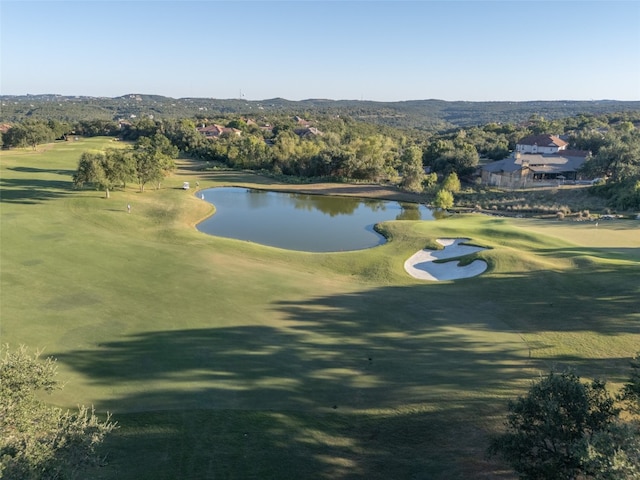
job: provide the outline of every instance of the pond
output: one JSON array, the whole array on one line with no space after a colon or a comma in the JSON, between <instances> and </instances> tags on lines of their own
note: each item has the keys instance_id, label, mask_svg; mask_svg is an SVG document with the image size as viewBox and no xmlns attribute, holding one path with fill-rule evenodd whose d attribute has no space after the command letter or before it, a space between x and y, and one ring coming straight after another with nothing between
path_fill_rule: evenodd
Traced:
<instances>
[{"instance_id":1,"label":"pond","mask_svg":"<svg viewBox=\"0 0 640 480\"><path fill-rule=\"evenodd\" d=\"M212 235L250 241L259 244L292 250L315 252L330 252L366 249L385 243L386 239L374 230L375 224L389 220L433 220L432 210L418 204L357 198L276 192L234 187L220 187L197 192L198 197L216 206L216 213L196 226L199 231Z\"/></svg>"}]
</instances>

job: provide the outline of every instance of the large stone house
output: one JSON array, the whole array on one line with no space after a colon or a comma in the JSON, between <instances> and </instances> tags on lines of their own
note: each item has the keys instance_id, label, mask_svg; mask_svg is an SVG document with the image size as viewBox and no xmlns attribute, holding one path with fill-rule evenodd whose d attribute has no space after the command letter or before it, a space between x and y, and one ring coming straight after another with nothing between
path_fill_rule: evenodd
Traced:
<instances>
[{"instance_id":1,"label":"large stone house","mask_svg":"<svg viewBox=\"0 0 640 480\"><path fill-rule=\"evenodd\" d=\"M502 160L490 163L481 167L481 179L483 184L507 188L522 188L530 186L578 180L579 170L591 153L577 150L567 150L568 143L558 137L547 135L524 137L517 145L514 153L509 157Z\"/></svg>"}]
</instances>

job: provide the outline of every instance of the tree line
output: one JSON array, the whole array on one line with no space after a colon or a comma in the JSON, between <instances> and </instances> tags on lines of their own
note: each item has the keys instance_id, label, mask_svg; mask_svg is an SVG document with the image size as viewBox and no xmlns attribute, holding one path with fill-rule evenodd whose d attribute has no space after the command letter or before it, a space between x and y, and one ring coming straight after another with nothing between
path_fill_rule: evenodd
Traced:
<instances>
[{"instance_id":1,"label":"tree line","mask_svg":"<svg viewBox=\"0 0 640 480\"><path fill-rule=\"evenodd\" d=\"M118 186L125 187L127 182L136 181L142 193L147 183L154 182L159 186L162 180L176 169L174 160L178 155L178 150L164 135L156 134L151 137L139 137L132 148L110 148L103 152L84 152L80 158L77 170L72 177L75 186L81 188L86 184L91 184L94 188L104 190L106 198L110 198L110 190Z\"/></svg>"},{"instance_id":2,"label":"tree line","mask_svg":"<svg viewBox=\"0 0 640 480\"><path fill-rule=\"evenodd\" d=\"M313 129L301 125L290 115L263 116L256 121L236 115L208 118L158 120L146 117L120 123L106 120L83 120L73 124L55 120L43 121L31 120L13 125L0 138L4 147L29 147L77 135L87 136L110 135L132 142L161 135L182 154L210 164L220 164L232 168L247 169L295 178L391 183L409 191L436 194L430 174L435 174L440 181L453 173L468 186L473 184L479 164L504 158L512 153L518 140L528 135L545 134L563 135L570 142L570 148L590 151L591 155L585 164L582 173L592 178L599 177L606 180L592 190L594 194L606 197L613 208L622 209L640 208L640 111L596 116L584 115L552 120L534 114L524 124L489 124L430 133L381 126L335 115L316 116L312 121ZM196 127L218 124L234 131L210 139L198 131ZM158 168L167 173L166 165Z\"/></svg>"}]
</instances>

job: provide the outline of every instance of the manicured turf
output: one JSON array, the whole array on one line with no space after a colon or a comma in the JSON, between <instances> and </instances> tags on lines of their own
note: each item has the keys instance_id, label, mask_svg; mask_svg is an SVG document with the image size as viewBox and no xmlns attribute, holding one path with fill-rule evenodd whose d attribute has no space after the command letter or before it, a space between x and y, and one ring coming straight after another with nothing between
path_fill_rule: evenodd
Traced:
<instances>
[{"instance_id":1,"label":"manicured turf","mask_svg":"<svg viewBox=\"0 0 640 480\"><path fill-rule=\"evenodd\" d=\"M157 190L149 188L141 194L133 184L105 199L103 192L72 190L71 175L83 150L115 145L107 139L95 138L50 146L44 151L3 151L1 155L1 342L28 345L57 358L65 389L49 398L58 405L94 404L99 411L111 411L121 427L104 445L110 462L95 475L104 479L243 478L426 478L431 479L514 478L501 464L484 458L487 435L501 427L507 400L524 391L534 377L553 368L573 367L583 377L604 376L614 387L626 378L628 360L640 347L640 231L638 221L616 221L585 224L466 215L433 222L390 221L381 227L392 241L383 246L363 251L331 254L292 252L201 234L192 226L213 210L181 187L183 181L199 181L202 188L218 185L264 185L268 180L240 172L197 172L188 161ZM489 271L478 278L436 284L416 280L404 273L403 260L441 237L459 237L490 248L475 255L489 262Z\"/></svg>"}]
</instances>

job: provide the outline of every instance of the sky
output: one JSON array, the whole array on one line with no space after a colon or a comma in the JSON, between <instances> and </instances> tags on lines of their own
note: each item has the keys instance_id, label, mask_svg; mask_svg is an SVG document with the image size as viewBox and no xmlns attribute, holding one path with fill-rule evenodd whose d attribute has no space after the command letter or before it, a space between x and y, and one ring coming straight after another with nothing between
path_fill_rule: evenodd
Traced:
<instances>
[{"instance_id":1,"label":"sky","mask_svg":"<svg viewBox=\"0 0 640 480\"><path fill-rule=\"evenodd\" d=\"M259 100L280 97L291 100L314 99L393 101L433 99L452 101L613 100L640 100L640 1L463 0L275 1L216 0L184 1L98 0L70 1L0 0L0 95L53 94L114 97L134 93L162 95L175 98L194 97Z\"/></svg>"}]
</instances>

